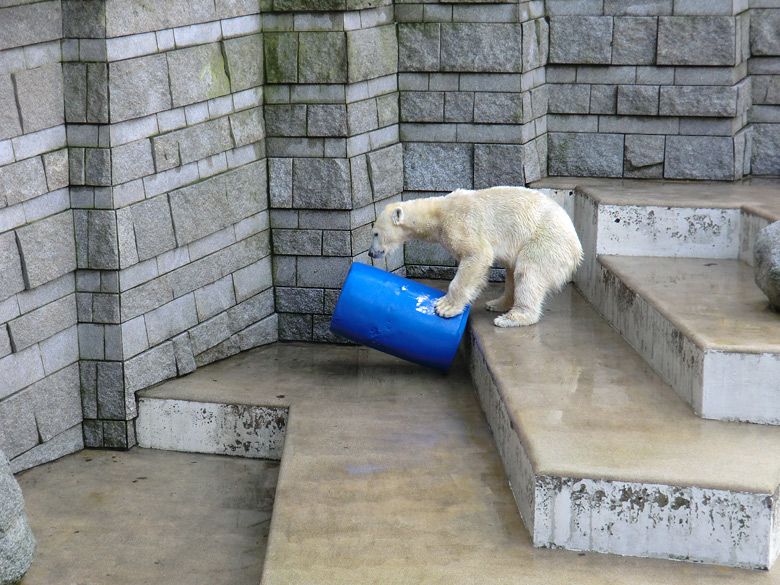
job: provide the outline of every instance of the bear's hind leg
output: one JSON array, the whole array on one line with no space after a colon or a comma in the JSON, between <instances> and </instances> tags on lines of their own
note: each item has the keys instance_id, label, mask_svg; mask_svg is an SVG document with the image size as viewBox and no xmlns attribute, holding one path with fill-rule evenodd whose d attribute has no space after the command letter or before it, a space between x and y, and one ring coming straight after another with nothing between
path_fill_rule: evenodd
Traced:
<instances>
[{"instance_id":1,"label":"bear's hind leg","mask_svg":"<svg viewBox=\"0 0 780 585\"><path fill-rule=\"evenodd\" d=\"M486 303L486 308L488 311L499 312L504 312L509 310L513 306L514 302L515 287L514 280L514 271L511 269L507 269L503 295Z\"/></svg>"},{"instance_id":2,"label":"bear's hind leg","mask_svg":"<svg viewBox=\"0 0 780 585\"><path fill-rule=\"evenodd\" d=\"M518 264L514 278L515 284L514 303L511 309L506 313L494 319L494 324L499 327L527 326L537 323L541 318L544 299L552 285L541 270L535 265L526 265L521 269Z\"/></svg>"}]
</instances>

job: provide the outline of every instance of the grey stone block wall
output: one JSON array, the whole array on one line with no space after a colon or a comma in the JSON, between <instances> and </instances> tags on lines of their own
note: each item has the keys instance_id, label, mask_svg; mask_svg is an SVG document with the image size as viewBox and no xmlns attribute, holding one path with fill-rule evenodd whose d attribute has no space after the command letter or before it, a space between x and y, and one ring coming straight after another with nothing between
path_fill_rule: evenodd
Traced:
<instances>
[{"instance_id":1,"label":"grey stone block wall","mask_svg":"<svg viewBox=\"0 0 780 585\"><path fill-rule=\"evenodd\" d=\"M64 111L61 37L62 31L62 6L58 0L34 3L4 2L0 8L0 448L10 460L13 472L83 448L79 387L77 302L74 272L76 266L75 237L69 197L69 161Z\"/></svg>"},{"instance_id":2,"label":"grey stone block wall","mask_svg":"<svg viewBox=\"0 0 780 585\"><path fill-rule=\"evenodd\" d=\"M751 172L751 150L754 134L749 125L753 102L755 77L749 74L750 41L761 37L766 26L757 24L747 2L697 3L675 1L636 3L549 0L546 4L550 22L548 151L550 175L567 175L644 178L736 180ZM759 81L759 88L770 85L768 79ZM765 48L773 43L760 41Z\"/></svg>"},{"instance_id":3,"label":"grey stone block wall","mask_svg":"<svg viewBox=\"0 0 780 585\"><path fill-rule=\"evenodd\" d=\"M265 107L275 297L280 340L339 341L327 330L338 294L352 261L371 262L367 254L370 243L371 224L386 202L399 198L403 189L403 148L400 142L397 63L398 45L392 3L364 3L363 9L353 2L334 6L327 12L290 12L264 15ZM382 268L396 271L404 267L401 253L380 261ZM304 2L289 10L310 10L312 6Z\"/></svg>"},{"instance_id":4,"label":"grey stone block wall","mask_svg":"<svg viewBox=\"0 0 780 585\"><path fill-rule=\"evenodd\" d=\"M76 247L75 285L79 343L79 371L86 446L126 448L135 444L133 420L136 415L136 391L248 348L277 340L277 318L274 312L263 102L263 45L261 7L259 2L153 2L140 9L137 2L64 2L63 54L65 119L68 129L70 191Z\"/></svg>"}]
</instances>

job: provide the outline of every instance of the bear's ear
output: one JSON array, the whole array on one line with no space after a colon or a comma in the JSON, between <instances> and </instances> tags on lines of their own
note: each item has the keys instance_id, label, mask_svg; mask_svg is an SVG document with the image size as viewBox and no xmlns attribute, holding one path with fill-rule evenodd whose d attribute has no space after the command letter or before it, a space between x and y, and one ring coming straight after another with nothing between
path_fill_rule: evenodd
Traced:
<instances>
[{"instance_id":1,"label":"bear's ear","mask_svg":"<svg viewBox=\"0 0 780 585\"><path fill-rule=\"evenodd\" d=\"M394 225L401 225L404 220L404 215L402 207L399 206L393 210L392 216L392 220Z\"/></svg>"}]
</instances>

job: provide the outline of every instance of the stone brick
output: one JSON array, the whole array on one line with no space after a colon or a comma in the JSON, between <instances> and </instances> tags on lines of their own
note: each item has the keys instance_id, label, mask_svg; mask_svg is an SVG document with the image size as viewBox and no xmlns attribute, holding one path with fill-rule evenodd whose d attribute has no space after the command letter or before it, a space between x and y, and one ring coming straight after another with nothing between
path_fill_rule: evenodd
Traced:
<instances>
[{"instance_id":1,"label":"stone brick","mask_svg":"<svg viewBox=\"0 0 780 585\"><path fill-rule=\"evenodd\" d=\"M287 158L270 158L268 161L270 205L274 208L287 208L292 207L292 173L293 159Z\"/></svg>"},{"instance_id":2,"label":"stone brick","mask_svg":"<svg viewBox=\"0 0 780 585\"><path fill-rule=\"evenodd\" d=\"M280 313L278 316L278 333L280 341L307 341L312 339L312 315L308 314Z\"/></svg>"},{"instance_id":3,"label":"stone brick","mask_svg":"<svg viewBox=\"0 0 780 585\"><path fill-rule=\"evenodd\" d=\"M299 286L306 287L316 287L337 288L341 287L345 279L351 263L350 258L332 257L322 257L304 256L297 259L297 281Z\"/></svg>"},{"instance_id":4,"label":"stone brick","mask_svg":"<svg viewBox=\"0 0 780 585\"><path fill-rule=\"evenodd\" d=\"M169 86L168 65L165 55L153 55L116 62L109 63L109 107L111 123L140 117L168 109L172 106Z\"/></svg>"},{"instance_id":5,"label":"stone brick","mask_svg":"<svg viewBox=\"0 0 780 585\"><path fill-rule=\"evenodd\" d=\"M635 178L661 178L663 174L663 169L665 142L665 136L641 135L626 135L625 142L624 176Z\"/></svg>"},{"instance_id":6,"label":"stone brick","mask_svg":"<svg viewBox=\"0 0 780 585\"><path fill-rule=\"evenodd\" d=\"M523 70L528 71L545 65L549 51L549 24L545 19L541 18L522 23L522 35L523 51L522 55L523 63Z\"/></svg>"},{"instance_id":7,"label":"stone brick","mask_svg":"<svg viewBox=\"0 0 780 585\"><path fill-rule=\"evenodd\" d=\"M198 124L174 132L168 137L161 137L177 142L182 165L234 148L231 134L231 126L230 121L226 116Z\"/></svg>"},{"instance_id":8,"label":"stone brick","mask_svg":"<svg viewBox=\"0 0 780 585\"><path fill-rule=\"evenodd\" d=\"M730 137L688 136L668 136L666 140L666 150L664 172L664 178L675 179L692 179L733 180L735 173L734 139Z\"/></svg>"},{"instance_id":9,"label":"stone brick","mask_svg":"<svg viewBox=\"0 0 780 585\"><path fill-rule=\"evenodd\" d=\"M109 362L105 361L96 363L97 415L100 419L124 420L127 416L124 387L122 362Z\"/></svg>"},{"instance_id":10,"label":"stone brick","mask_svg":"<svg viewBox=\"0 0 780 585\"><path fill-rule=\"evenodd\" d=\"M306 125L307 129L306 134L309 136L318 136L341 137L348 135L347 124L346 106L339 104L312 104L307 107L307 121Z\"/></svg>"},{"instance_id":11,"label":"stone brick","mask_svg":"<svg viewBox=\"0 0 780 585\"><path fill-rule=\"evenodd\" d=\"M236 302L240 303L272 287L273 285L271 259L270 255L259 260L232 273Z\"/></svg>"},{"instance_id":12,"label":"stone brick","mask_svg":"<svg viewBox=\"0 0 780 585\"><path fill-rule=\"evenodd\" d=\"M734 18L725 16L661 16L658 23L657 64L662 65L719 65L732 66L736 65L736 23Z\"/></svg>"},{"instance_id":13,"label":"stone brick","mask_svg":"<svg viewBox=\"0 0 780 585\"><path fill-rule=\"evenodd\" d=\"M733 117L738 114L737 109L738 88L734 86L667 86L661 88L660 99L660 116L692 116L715 117Z\"/></svg>"},{"instance_id":14,"label":"stone brick","mask_svg":"<svg viewBox=\"0 0 780 585\"><path fill-rule=\"evenodd\" d=\"M441 69L445 71L522 72L522 25L498 23L453 23L451 24L442 24L441 37ZM471 47L470 51L463 51L464 46Z\"/></svg>"},{"instance_id":15,"label":"stone brick","mask_svg":"<svg viewBox=\"0 0 780 585\"><path fill-rule=\"evenodd\" d=\"M659 108L659 87L650 85L622 85L618 87L617 100L617 115L658 116Z\"/></svg>"},{"instance_id":16,"label":"stone brick","mask_svg":"<svg viewBox=\"0 0 780 585\"><path fill-rule=\"evenodd\" d=\"M6 205L14 205L37 197L47 192L48 190L44 168L40 157L33 157L20 162L0 167L0 208Z\"/></svg>"},{"instance_id":17,"label":"stone brick","mask_svg":"<svg viewBox=\"0 0 780 585\"><path fill-rule=\"evenodd\" d=\"M242 351L278 341L278 316L274 314L254 324L239 332L238 336L239 349Z\"/></svg>"},{"instance_id":18,"label":"stone brick","mask_svg":"<svg viewBox=\"0 0 780 585\"><path fill-rule=\"evenodd\" d=\"M124 366L125 386L126 392L132 393L152 385L168 378L174 377L177 373L175 356L173 349L173 343L168 342L151 349L125 362Z\"/></svg>"},{"instance_id":19,"label":"stone brick","mask_svg":"<svg viewBox=\"0 0 780 585\"><path fill-rule=\"evenodd\" d=\"M523 95L519 93L508 93L478 92L475 95L474 110L474 123L502 124L520 124L523 120L523 112L522 101Z\"/></svg>"},{"instance_id":20,"label":"stone brick","mask_svg":"<svg viewBox=\"0 0 780 585\"><path fill-rule=\"evenodd\" d=\"M196 363L198 363L198 355L228 339L231 335L229 324L229 320L226 313L223 313L193 328L190 332L190 339L193 353L196 358Z\"/></svg>"},{"instance_id":21,"label":"stone brick","mask_svg":"<svg viewBox=\"0 0 780 585\"><path fill-rule=\"evenodd\" d=\"M236 305L228 310L228 314L231 331L237 332L270 315L274 312L274 288L267 288L263 292L252 297Z\"/></svg>"},{"instance_id":22,"label":"stone brick","mask_svg":"<svg viewBox=\"0 0 780 585\"><path fill-rule=\"evenodd\" d=\"M549 141L549 173L553 176L578 176L621 177L623 169L623 148L624 136L619 134L567 133L552 132L548 135Z\"/></svg>"},{"instance_id":23,"label":"stone brick","mask_svg":"<svg viewBox=\"0 0 780 585\"><path fill-rule=\"evenodd\" d=\"M364 133L378 128L378 112L375 99L369 99L347 104L347 111L349 134L354 135Z\"/></svg>"},{"instance_id":24,"label":"stone brick","mask_svg":"<svg viewBox=\"0 0 780 585\"><path fill-rule=\"evenodd\" d=\"M59 40L62 36L62 14L59 2L41 2L32 4L19 6L12 6L3 9L2 18L0 18L0 50L31 45L48 41ZM8 6L7 2L2 6Z\"/></svg>"},{"instance_id":25,"label":"stone brick","mask_svg":"<svg viewBox=\"0 0 780 585\"><path fill-rule=\"evenodd\" d=\"M119 269L117 226L115 212L111 210L89 210L88 215L88 235L87 239L88 259L88 267L95 269ZM80 241L79 245L80 249L84 243Z\"/></svg>"},{"instance_id":26,"label":"stone brick","mask_svg":"<svg viewBox=\"0 0 780 585\"><path fill-rule=\"evenodd\" d=\"M10 75L0 75L0 108L0 140L17 136L22 133L21 124L18 115L18 110L16 106L16 99L12 80Z\"/></svg>"},{"instance_id":27,"label":"stone brick","mask_svg":"<svg viewBox=\"0 0 780 585\"><path fill-rule=\"evenodd\" d=\"M655 62L657 30L657 18L615 17L614 22L612 56L612 64L619 65L628 65L651 64Z\"/></svg>"},{"instance_id":28,"label":"stone brick","mask_svg":"<svg viewBox=\"0 0 780 585\"><path fill-rule=\"evenodd\" d=\"M44 154L43 158L47 183L49 191L60 189L67 187L69 183L68 164L68 149L62 149L57 151Z\"/></svg>"},{"instance_id":29,"label":"stone brick","mask_svg":"<svg viewBox=\"0 0 780 585\"><path fill-rule=\"evenodd\" d=\"M275 294L276 310L280 312L289 313L321 313L323 310L323 289L276 287Z\"/></svg>"},{"instance_id":30,"label":"stone brick","mask_svg":"<svg viewBox=\"0 0 780 585\"><path fill-rule=\"evenodd\" d=\"M150 140L141 140L113 148L111 159L112 179L115 184L120 184L128 182L132 180L152 174L154 171L154 163L151 148Z\"/></svg>"},{"instance_id":31,"label":"stone brick","mask_svg":"<svg viewBox=\"0 0 780 585\"><path fill-rule=\"evenodd\" d=\"M88 63L87 68L86 120L88 123L109 123L108 74L108 65L105 63Z\"/></svg>"},{"instance_id":32,"label":"stone brick","mask_svg":"<svg viewBox=\"0 0 780 585\"><path fill-rule=\"evenodd\" d=\"M82 419L79 368L76 363L38 382L29 389L28 399L32 400L38 432L43 442L49 441L59 434L80 423Z\"/></svg>"},{"instance_id":33,"label":"stone brick","mask_svg":"<svg viewBox=\"0 0 780 585\"><path fill-rule=\"evenodd\" d=\"M610 64L612 56L612 33L613 25L612 18L595 16L559 16L550 20L550 37L549 64Z\"/></svg>"},{"instance_id":34,"label":"stone brick","mask_svg":"<svg viewBox=\"0 0 780 585\"><path fill-rule=\"evenodd\" d=\"M445 92L444 122L463 122L468 123L473 122L474 102L474 92Z\"/></svg>"},{"instance_id":35,"label":"stone brick","mask_svg":"<svg viewBox=\"0 0 780 585\"><path fill-rule=\"evenodd\" d=\"M314 255L318 256L322 254L322 232L319 230L299 230L273 229L273 251L275 254L290 255Z\"/></svg>"},{"instance_id":36,"label":"stone brick","mask_svg":"<svg viewBox=\"0 0 780 585\"><path fill-rule=\"evenodd\" d=\"M298 79L298 33L267 33L263 35L266 82L270 84L287 83L297 83Z\"/></svg>"},{"instance_id":37,"label":"stone brick","mask_svg":"<svg viewBox=\"0 0 780 585\"><path fill-rule=\"evenodd\" d=\"M0 235L0 274L4 275L0 281L0 300L4 300L11 295L24 290L24 282L21 265L21 261L14 232L7 232Z\"/></svg>"},{"instance_id":38,"label":"stone brick","mask_svg":"<svg viewBox=\"0 0 780 585\"><path fill-rule=\"evenodd\" d=\"M133 223L137 253L140 261L156 256L176 246L170 209L166 196L160 196L138 203L130 207Z\"/></svg>"},{"instance_id":39,"label":"stone brick","mask_svg":"<svg viewBox=\"0 0 780 585\"><path fill-rule=\"evenodd\" d=\"M267 181L267 173L265 161L258 161L235 169L224 174L224 179L227 195L229 215L232 222L238 222L267 209L266 185Z\"/></svg>"},{"instance_id":40,"label":"stone brick","mask_svg":"<svg viewBox=\"0 0 780 585\"><path fill-rule=\"evenodd\" d=\"M372 152L367 155L369 174L373 192L373 201L382 200L397 194L403 190L403 148L400 143L389 147Z\"/></svg>"},{"instance_id":41,"label":"stone brick","mask_svg":"<svg viewBox=\"0 0 780 585\"><path fill-rule=\"evenodd\" d=\"M438 71L440 67L440 56L441 24L404 23L398 25L398 31L399 71Z\"/></svg>"},{"instance_id":42,"label":"stone brick","mask_svg":"<svg viewBox=\"0 0 780 585\"><path fill-rule=\"evenodd\" d=\"M125 291L122 296L121 311L121 321L125 322L144 314L160 306L173 299L173 294L172 287L167 277L160 277Z\"/></svg>"},{"instance_id":43,"label":"stone brick","mask_svg":"<svg viewBox=\"0 0 780 585\"><path fill-rule=\"evenodd\" d=\"M582 84L551 84L549 88L549 113L574 114L585 114L589 112L591 86Z\"/></svg>"},{"instance_id":44,"label":"stone brick","mask_svg":"<svg viewBox=\"0 0 780 585\"><path fill-rule=\"evenodd\" d=\"M66 211L18 229L16 233L21 255L26 287L30 289L41 285L76 269L76 258L73 217L71 211ZM39 242L47 242L47 246L41 246Z\"/></svg>"},{"instance_id":45,"label":"stone brick","mask_svg":"<svg viewBox=\"0 0 780 585\"><path fill-rule=\"evenodd\" d=\"M432 191L451 191L460 187L469 188L472 184L472 146L468 144L408 143L403 144L404 152L404 187L409 190Z\"/></svg>"},{"instance_id":46,"label":"stone brick","mask_svg":"<svg viewBox=\"0 0 780 585\"><path fill-rule=\"evenodd\" d=\"M73 326L77 321L75 295L72 294L21 316L9 322L8 326L11 342L16 351L22 350L48 338L63 330Z\"/></svg>"},{"instance_id":47,"label":"stone brick","mask_svg":"<svg viewBox=\"0 0 780 585\"><path fill-rule=\"evenodd\" d=\"M343 231L325 231L323 234L323 255L330 256L352 256L352 242L355 240L350 236L355 232ZM367 244L363 250L368 250ZM357 231L363 228L359 228Z\"/></svg>"},{"instance_id":48,"label":"stone brick","mask_svg":"<svg viewBox=\"0 0 780 585\"><path fill-rule=\"evenodd\" d=\"M350 173L348 159L327 159L310 158L294 160L292 181L293 187L293 206L297 208L310 209L349 209L351 205Z\"/></svg>"},{"instance_id":49,"label":"stone brick","mask_svg":"<svg viewBox=\"0 0 780 585\"><path fill-rule=\"evenodd\" d=\"M92 295L92 321L98 323L115 324L120 322L120 313L119 294L105 293L103 294L96 294Z\"/></svg>"},{"instance_id":50,"label":"stone brick","mask_svg":"<svg viewBox=\"0 0 780 585\"><path fill-rule=\"evenodd\" d=\"M215 9L214 2L210 0L145 0L144 4L139 4L134 0L114 0L106 5L106 30L109 37L120 36L213 21L217 16Z\"/></svg>"},{"instance_id":51,"label":"stone brick","mask_svg":"<svg viewBox=\"0 0 780 585\"><path fill-rule=\"evenodd\" d=\"M394 24L376 27L359 29L347 32L348 81L352 83L396 73L398 69L398 41Z\"/></svg>"},{"instance_id":52,"label":"stone brick","mask_svg":"<svg viewBox=\"0 0 780 585\"><path fill-rule=\"evenodd\" d=\"M347 83L347 55L346 38L343 32L299 32L298 63L298 82L309 84L324 84Z\"/></svg>"},{"instance_id":53,"label":"stone brick","mask_svg":"<svg viewBox=\"0 0 780 585\"><path fill-rule=\"evenodd\" d=\"M753 56L775 56L780 55L780 35L777 34L780 29L780 12L780 5L773 9L753 9L750 21L750 49Z\"/></svg>"},{"instance_id":54,"label":"stone brick","mask_svg":"<svg viewBox=\"0 0 780 585\"><path fill-rule=\"evenodd\" d=\"M765 175L776 176L780 175L780 158L777 154L780 150L780 124L754 124L754 131L752 153L752 173L755 175Z\"/></svg>"},{"instance_id":55,"label":"stone brick","mask_svg":"<svg viewBox=\"0 0 780 585\"><path fill-rule=\"evenodd\" d=\"M198 319L194 295L188 294L173 300L162 306L151 311L144 316L149 344L155 346L193 327L198 324Z\"/></svg>"},{"instance_id":56,"label":"stone brick","mask_svg":"<svg viewBox=\"0 0 780 585\"><path fill-rule=\"evenodd\" d=\"M522 147L517 145L489 145L479 144L474 146L474 188L479 189L498 185L517 186L525 185L522 161L523 151Z\"/></svg>"},{"instance_id":57,"label":"stone brick","mask_svg":"<svg viewBox=\"0 0 780 585\"><path fill-rule=\"evenodd\" d=\"M224 228L231 224L231 218L223 212L228 206L223 177L218 176L193 185L179 189L170 193L170 203L177 244L181 246Z\"/></svg>"},{"instance_id":58,"label":"stone brick","mask_svg":"<svg viewBox=\"0 0 780 585\"><path fill-rule=\"evenodd\" d=\"M252 108L233 114L229 117L231 130L236 147L245 146L262 140L265 136L263 116L262 108Z\"/></svg>"},{"instance_id":59,"label":"stone brick","mask_svg":"<svg viewBox=\"0 0 780 585\"><path fill-rule=\"evenodd\" d=\"M256 34L225 40L223 44L229 73L231 90L235 92L263 85L263 44L262 35Z\"/></svg>"},{"instance_id":60,"label":"stone brick","mask_svg":"<svg viewBox=\"0 0 780 585\"><path fill-rule=\"evenodd\" d=\"M104 148L90 148L85 150L85 184L95 186L111 186L111 153L110 149Z\"/></svg>"},{"instance_id":61,"label":"stone brick","mask_svg":"<svg viewBox=\"0 0 780 585\"><path fill-rule=\"evenodd\" d=\"M13 74L23 130L26 134L59 125L64 123L63 81L61 64L57 63L23 71Z\"/></svg>"},{"instance_id":62,"label":"stone brick","mask_svg":"<svg viewBox=\"0 0 780 585\"><path fill-rule=\"evenodd\" d=\"M219 42L177 50L167 53L172 102L174 107L181 106L203 101L225 95L230 93L230 85L226 70L226 65Z\"/></svg>"},{"instance_id":63,"label":"stone brick","mask_svg":"<svg viewBox=\"0 0 780 585\"><path fill-rule=\"evenodd\" d=\"M278 105L267 105L264 107L266 131L269 136L306 136L306 131L307 114L306 110L307 106L299 104L292 105L286 104L280 104Z\"/></svg>"}]
</instances>

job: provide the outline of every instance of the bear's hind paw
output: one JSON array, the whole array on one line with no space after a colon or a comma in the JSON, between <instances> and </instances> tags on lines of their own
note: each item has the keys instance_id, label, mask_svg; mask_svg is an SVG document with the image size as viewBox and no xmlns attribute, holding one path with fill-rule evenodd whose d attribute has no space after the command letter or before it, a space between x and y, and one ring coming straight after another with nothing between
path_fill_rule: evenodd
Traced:
<instances>
[{"instance_id":1,"label":"bear's hind paw","mask_svg":"<svg viewBox=\"0 0 780 585\"><path fill-rule=\"evenodd\" d=\"M539 315L511 311L503 315L499 316L494 319L494 325L501 328L524 326L532 325L536 323L540 320L540 315Z\"/></svg>"},{"instance_id":2,"label":"bear's hind paw","mask_svg":"<svg viewBox=\"0 0 780 585\"><path fill-rule=\"evenodd\" d=\"M486 310L494 312L504 312L510 309L512 305L511 303L507 303L501 296L501 298L495 299L491 301L488 301L485 305Z\"/></svg>"}]
</instances>

